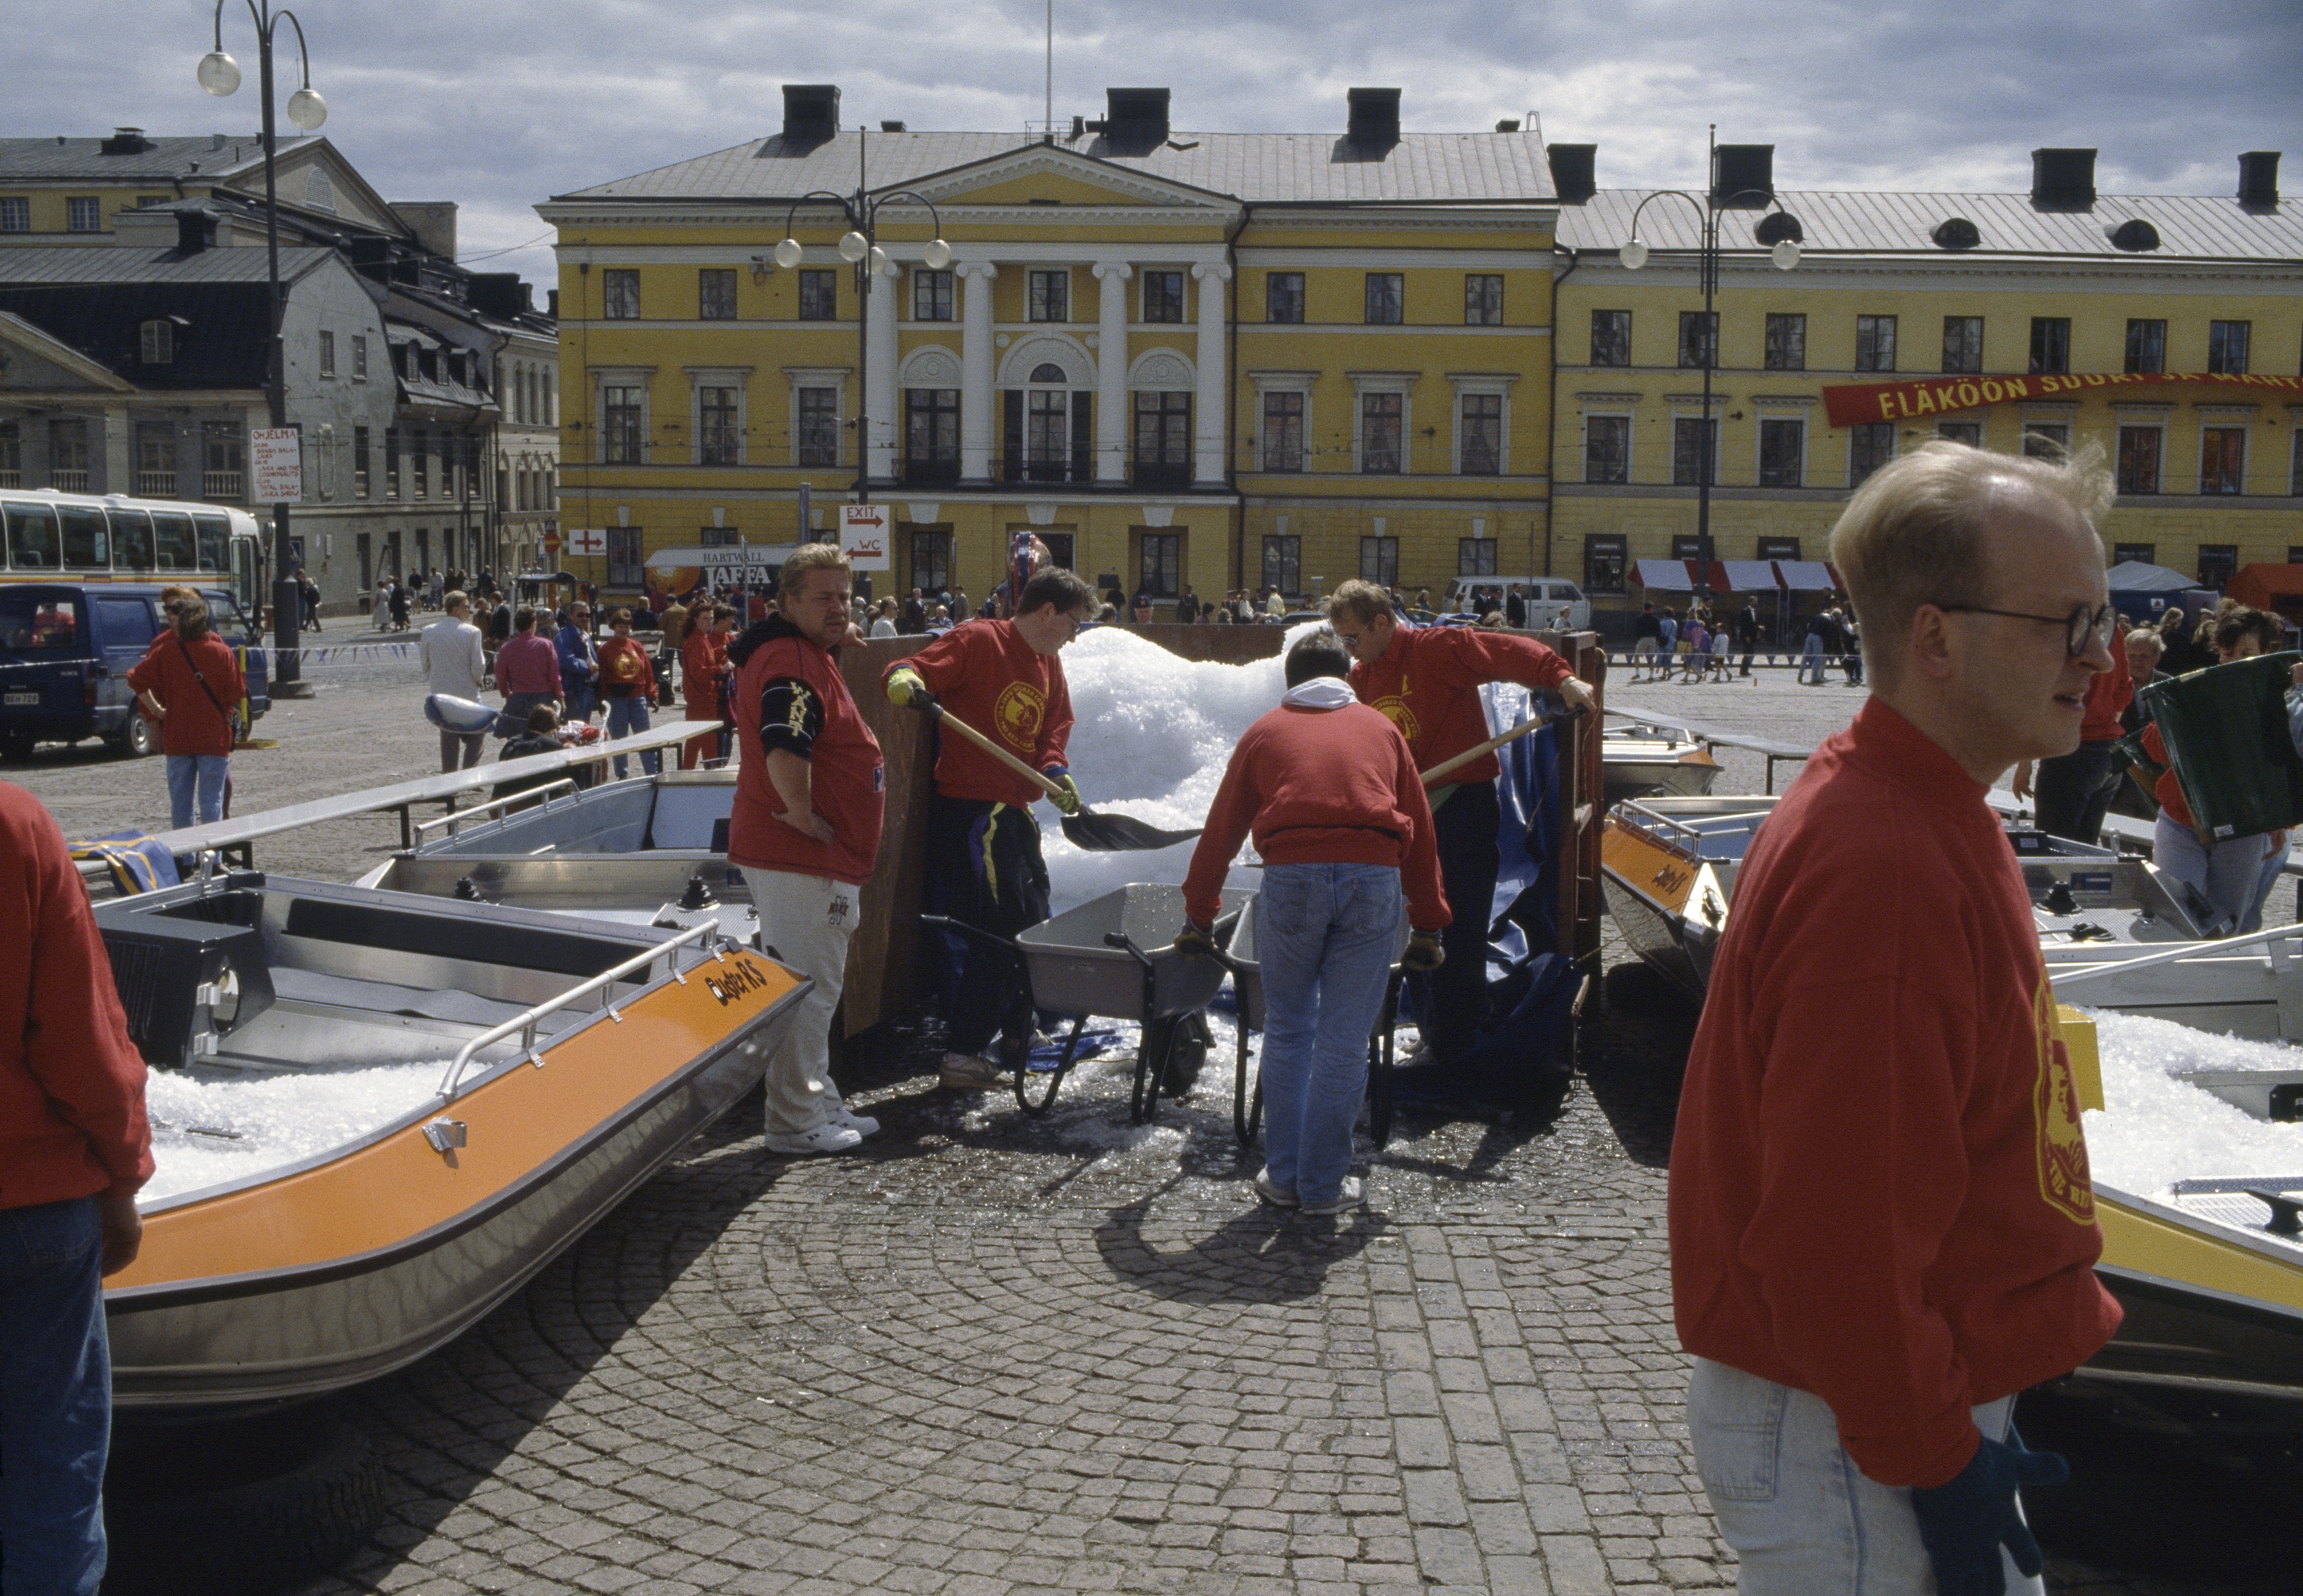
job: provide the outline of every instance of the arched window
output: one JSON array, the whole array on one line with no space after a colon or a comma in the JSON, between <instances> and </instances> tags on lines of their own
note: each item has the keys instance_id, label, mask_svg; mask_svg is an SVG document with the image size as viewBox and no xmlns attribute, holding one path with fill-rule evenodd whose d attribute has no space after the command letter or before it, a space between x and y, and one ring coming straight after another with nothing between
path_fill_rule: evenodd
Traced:
<instances>
[{"instance_id":1,"label":"arched window","mask_svg":"<svg viewBox=\"0 0 2303 1596\"><path fill-rule=\"evenodd\" d=\"M1050 384L1061 385L1066 383L1067 378L1062 367L1053 362L1043 362L1034 367L1028 380L1034 384Z\"/></svg>"},{"instance_id":2,"label":"arched window","mask_svg":"<svg viewBox=\"0 0 2303 1596\"><path fill-rule=\"evenodd\" d=\"M1006 397L1007 479L1037 482L1085 481L1092 477L1092 395L1085 392L1073 393L1064 368L1053 361L1034 365L1025 390L1010 391Z\"/></svg>"}]
</instances>

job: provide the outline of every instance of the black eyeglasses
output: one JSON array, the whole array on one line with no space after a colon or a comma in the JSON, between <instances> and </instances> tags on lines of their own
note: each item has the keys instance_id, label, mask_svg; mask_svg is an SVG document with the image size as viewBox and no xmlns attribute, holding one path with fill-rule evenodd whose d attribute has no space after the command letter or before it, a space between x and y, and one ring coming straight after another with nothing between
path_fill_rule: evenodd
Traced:
<instances>
[{"instance_id":1,"label":"black eyeglasses","mask_svg":"<svg viewBox=\"0 0 2303 1596\"><path fill-rule=\"evenodd\" d=\"M2031 621L2065 628L2066 657L2078 658L2086 653L2091 641L2107 646L2117 625L2118 614L2109 603L2095 610L2083 604L2075 607L2067 616L2060 617L1967 604L1941 604L1935 606L1948 612L1977 613Z\"/></svg>"}]
</instances>

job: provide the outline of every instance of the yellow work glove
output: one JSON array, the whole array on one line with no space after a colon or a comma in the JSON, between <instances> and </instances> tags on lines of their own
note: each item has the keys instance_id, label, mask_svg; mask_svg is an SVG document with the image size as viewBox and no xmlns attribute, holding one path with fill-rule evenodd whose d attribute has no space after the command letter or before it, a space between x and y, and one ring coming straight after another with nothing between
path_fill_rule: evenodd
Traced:
<instances>
[{"instance_id":1,"label":"yellow work glove","mask_svg":"<svg viewBox=\"0 0 2303 1596\"><path fill-rule=\"evenodd\" d=\"M1059 793L1049 795L1050 803L1065 815L1078 815L1084 807L1084 801L1074 780L1068 772L1058 767L1052 767L1042 773L1062 790Z\"/></svg>"},{"instance_id":2,"label":"yellow work glove","mask_svg":"<svg viewBox=\"0 0 2303 1596\"><path fill-rule=\"evenodd\" d=\"M1211 929L1188 922L1174 939L1174 948L1185 959L1195 961L1213 955L1218 949Z\"/></svg>"},{"instance_id":3,"label":"yellow work glove","mask_svg":"<svg viewBox=\"0 0 2303 1596\"><path fill-rule=\"evenodd\" d=\"M1410 973L1427 974L1439 967L1446 960L1438 932L1414 931L1400 959L1403 969Z\"/></svg>"},{"instance_id":4,"label":"yellow work glove","mask_svg":"<svg viewBox=\"0 0 2303 1596\"><path fill-rule=\"evenodd\" d=\"M935 704L935 696L916 671L907 666L891 672L885 682L885 692L890 701L898 706L924 711Z\"/></svg>"}]
</instances>

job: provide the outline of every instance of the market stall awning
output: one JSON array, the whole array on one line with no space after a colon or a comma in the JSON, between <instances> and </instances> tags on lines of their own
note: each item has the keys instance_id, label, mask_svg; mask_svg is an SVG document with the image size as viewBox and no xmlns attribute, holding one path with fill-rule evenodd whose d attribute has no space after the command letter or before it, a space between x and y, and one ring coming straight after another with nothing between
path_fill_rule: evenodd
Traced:
<instances>
[{"instance_id":1,"label":"market stall awning","mask_svg":"<svg viewBox=\"0 0 2303 1596\"><path fill-rule=\"evenodd\" d=\"M648 569L658 571L724 566L779 567L800 546L796 544L760 545L748 545L665 548L650 554L645 563Z\"/></svg>"},{"instance_id":2,"label":"market stall awning","mask_svg":"<svg viewBox=\"0 0 2303 1596\"><path fill-rule=\"evenodd\" d=\"M1780 590L1783 585L1774 561L1725 561L1713 562L1714 577L1713 587L1719 591L1744 592L1772 592Z\"/></svg>"},{"instance_id":3,"label":"market stall awning","mask_svg":"<svg viewBox=\"0 0 2303 1596\"><path fill-rule=\"evenodd\" d=\"M1827 562L1817 561L1774 561L1781 587L1793 592L1838 592L1844 588L1835 572Z\"/></svg>"},{"instance_id":4,"label":"market stall awning","mask_svg":"<svg viewBox=\"0 0 2303 1596\"><path fill-rule=\"evenodd\" d=\"M2106 574L2107 587L2112 592L2152 594L2184 592L2199 585L2195 579L2166 568L2143 562L2129 561L2113 566Z\"/></svg>"},{"instance_id":5,"label":"market stall awning","mask_svg":"<svg viewBox=\"0 0 2303 1596\"><path fill-rule=\"evenodd\" d=\"M1691 591L1699 585L1698 562L1685 560L1642 559L1634 562L1634 578L1645 587L1666 591Z\"/></svg>"},{"instance_id":6,"label":"market stall awning","mask_svg":"<svg viewBox=\"0 0 2303 1596\"><path fill-rule=\"evenodd\" d=\"M2277 600L2303 598L2303 564L2267 562L2248 564L2239 570L2227 586L2226 595L2250 607L2265 610L2280 609Z\"/></svg>"}]
</instances>

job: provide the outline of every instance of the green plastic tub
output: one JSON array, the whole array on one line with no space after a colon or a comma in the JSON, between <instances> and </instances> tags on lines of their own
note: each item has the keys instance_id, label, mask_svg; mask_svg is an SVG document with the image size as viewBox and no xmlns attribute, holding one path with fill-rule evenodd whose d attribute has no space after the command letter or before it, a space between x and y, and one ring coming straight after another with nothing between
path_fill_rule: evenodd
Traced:
<instances>
[{"instance_id":1,"label":"green plastic tub","mask_svg":"<svg viewBox=\"0 0 2303 1596\"><path fill-rule=\"evenodd\" d=\"M2204 843L2303 824L2303 763L2290 735L2285 699L2293 667L2303 655L2287 651L2236 661L2145 686L2139 697L2156 723Z\"/></svg>"}]
</instances>

